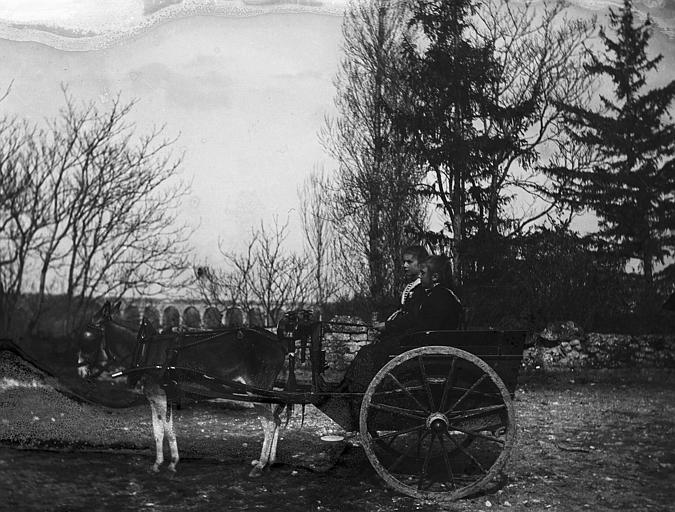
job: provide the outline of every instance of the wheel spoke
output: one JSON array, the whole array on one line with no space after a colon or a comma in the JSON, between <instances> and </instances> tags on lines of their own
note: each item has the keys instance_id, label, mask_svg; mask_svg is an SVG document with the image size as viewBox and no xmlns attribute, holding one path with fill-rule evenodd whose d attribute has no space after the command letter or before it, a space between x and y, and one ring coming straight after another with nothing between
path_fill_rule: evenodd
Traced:
<instances>
[{"instance_id":1,"label":"wheel spoke","mask_svg":"<svg viewBox=\"0 0 675 512\"><path fill-rule=\"evenodd\" d=\"M421 424L414 427L407 429L397 431L389 432L385 434L374 436L370 436L375 440L381 440L390 438L394 439L399 436L402 435L418 431L420 431L425 428L425 424Z\"/></svg>"},{"instance_id":2,"label":"wheel spoke","mask_svg":"<svg viewBox=\"0 0 675 512\"><path fill-rule=\"evenodd\" d=\"M439 436L440 446L441 444L441 450L445 466L446 466L447 474L451 481L453 486L456 487L456 483L450 462L447 451L446 451L442 436Z\"/></svg>"},{"instance_id":3,"label":"wheel spoke","mask_svg":"<svg viewBox=\"0 0 675 512\"><path fill-rule=\"evenodd\" d=\"M505 446L505 441L496 437L483 434L481 432L473 431L465 429L460 428L453 425L450 425L449 429L457 431L470 436L482 438Z\"/></svg>"},{"instance_id":4,"label":"wheel spoke","mask_svg":"<svg viewBox=\"0 0 675 512\"><path fill-rule=\"evenodd\" d=\"M405 452L400 455L392 465L388 468L389 472L393 473L395 469L406 457L411 457L410 452L416 447L412 447L412 449L409 449ZM418 438L417 450L419 454L420 445L428 433L426 431L422 436Z\"/></svg>"},{"instance_id":5,"label":"wheel spoke","mask_svg":"<svg viewBox=\"0 0 675 512\"><path fill-rule=\"evenodd\" d=\"M487 374L483 374L478 380L474 382L470 388L466 390L466 391L452 406L452 407L445 412L446 416L450 414L460 403L464 401L465 398L471 394L475 388L481 384L488 376Z\"/></svg>"},{"instance_id":6,"label":"wheel spoke","mask_svg":"<svg viewBox=\"0 0 675 512\"><path fill-rule=\"evenodd\" d=\"M487 392L482 390L474 389L470 391L474 397L480 397L493 402L501 399L501 395L497 392ZM468 388L464 388L458 386L453 388L456 392L466 392Z\"/></svg>"},{"instance_id":7,"label":"wheel spoke","mask_svg":"<svg viewBox=\"0 0 675 512\"><path fill-rule=\"evenodd\" d=\"M471 409L467 409L458 411L454 414L450 415L448 419L453 420L462 420L472 418L480 417L483 415L488 415L495 412L506 409L506 404L499 404L495 405Z\"/></svg>"},{"instance_id":8,"label":"wheel spoke","mask_svg":"<svg viewBox=\"0 0 675 512\"><path fill-rule=\"evenodd\" d=\"M429 411L435 411L434 399L432 394L428 379L428 375L427 375L422 356L420 355L418 358L418 362L423 383L427 396L429 404Z\"/></svg>"},{"instance_id":9,"label":"wheel spoke","mask_svg":"<svg viewBox=\"0 0 675 512\"><path fill-rule=\"evenodd\" d=\"M453 356L451 365L447 376L446 377L443 389L443 392L439 407L439 411L444 409L448 396L450 390L453 385L456 363L457 359Z\"/></svg>"},{"instance_id":10,"label":"wheel spoke","mask_svg":"<svg viewBox=\"0 0 675 512\"><path fill-rule=\"evenodd\" d=\"M412 410L385 404L375 403L371 402L370 407L374 409L397 414L415 419L425 419L426 415L422 411Z\"/></svg>"},{"instance_id":11,"label":"wheel spoke","mask_svg":"<svg viewBox=\"0 0 675 512\"><path fill-rule=\"evenodd\" d=\"M432 430L432 436L430 442L429 448L425 456L418 483L418 489L422 490L423 481L424 483L424 478L428 471L429 462L431 458L432 451L434 440L436 436ZM431 478L428 479L431 480Z\"/></svg>"},{"instance_id":12,"label":"wheel spoke","mask_svg":"<svg viewBox=\"0 0 675 512\"><path fill-rule=\"evenodd\" d=\"M420 403L418 399L406 388L401 383L392 373L385 374L392 379L396 385L400 389L414 401L418 407L428 413L430 412L424 405Z\"/></svg>"},{"instance_id":13,"label":"wheel spoke","mask_svg":"<svg viewBox=\"0 0 675 512\"><path fill-rule=\"evenodd\" d=\"M446 432L445 434L459 450L467 456L478 468L483 474L487 474L487 472L480 463L471 453L467 452L463 446L455 440Z\"/></svg>"}]
</instances>

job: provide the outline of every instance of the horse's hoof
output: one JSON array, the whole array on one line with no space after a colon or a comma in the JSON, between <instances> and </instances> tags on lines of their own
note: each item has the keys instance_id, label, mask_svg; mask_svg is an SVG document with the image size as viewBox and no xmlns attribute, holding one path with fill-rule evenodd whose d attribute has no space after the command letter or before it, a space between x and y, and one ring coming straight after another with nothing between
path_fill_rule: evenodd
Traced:
<instances>
[{"instance_id":1,"label":"horse's hoof","mask_svg":"<svg viewBox=\"0 0 675 512\"><path fill-rule=\"evenodd\" d=\"M150 471L154 473L158 473L160 469L158 464L154 464L151 468Z\"/></svg>"},{"instance_id":2,"label":"horse's hoof","mask_svg":"<svg viewBox=\"0 0 675 512\"><path fill-rule=\"evenodd\" d=\"M249 474L249 478L258 478L262 476L262 470L263 468L256 466L254 466L252 470L251 470Z\"/></svg>"},{"instance_id":3,"label":"horse's hoof","mask_svg":"<svg viewBox=\"0 0 675 512\"><path fill-rule=\"evenodd\" d=\"M169 469L167 470L173 473L176 473L176 465L172 463L170 464L169 465L167 469Z\"/></svg>"},{"instance_id":4,"label":"horse's hoof","mask_svg":"<svg viewBox=\"0 0 675 512\"><path fill-rule=\"evenodd\" d=\"M251 463L252 466L255 466L259 464L259 461L257 460L252 460Z\"/></svg>"}]
</instances>

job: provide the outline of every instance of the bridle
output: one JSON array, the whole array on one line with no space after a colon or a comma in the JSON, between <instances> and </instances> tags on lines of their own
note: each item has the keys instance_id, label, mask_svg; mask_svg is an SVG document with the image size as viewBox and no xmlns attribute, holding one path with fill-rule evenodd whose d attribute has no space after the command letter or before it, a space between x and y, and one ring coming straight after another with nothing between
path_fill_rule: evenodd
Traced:
<instances>
[{"instance_id":1,"label":"bridle","mask_svg":"<svg viewBox=\"0 0 675 512\"><path fill-rule=\"evenodd\" d=\"M117 322L111 317L105 317L100 320L95 322L89 322L85 327L83 332L88 332L93 333L90 342L97 342L97 352L92 362L83 361L76 366L81 367L87 366L91 369L93 377L96 377L114 363L119 366L123 366L125 362L130 362L132 354L126 357L121 358L116 355L109 349L105 333L105 323L110 323L124 327L124 325ZM98 357L99 352L103 357Z\"/></svg>"}]
</instances>

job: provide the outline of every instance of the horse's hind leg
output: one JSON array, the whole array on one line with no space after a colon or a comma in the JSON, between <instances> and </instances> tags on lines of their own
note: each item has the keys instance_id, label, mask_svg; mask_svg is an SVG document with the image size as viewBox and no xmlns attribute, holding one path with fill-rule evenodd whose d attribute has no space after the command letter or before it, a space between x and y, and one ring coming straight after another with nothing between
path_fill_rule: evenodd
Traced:
<instances>
[{"instance_id":1,"label":"horse's hind leg","mask_svg":"<svg viewBox=\"0 0 675 512\"><path fill-rule=\"evenodd\" d=\"M153 432L153 436L155 441L156 455L155 462L152 467L152 471L158 472L160 467L164 460L163 451L163 445L167 407L166 393L157 384L145 385L144 391L149 401L151 409Z\"/></svg>"}]
</instances>

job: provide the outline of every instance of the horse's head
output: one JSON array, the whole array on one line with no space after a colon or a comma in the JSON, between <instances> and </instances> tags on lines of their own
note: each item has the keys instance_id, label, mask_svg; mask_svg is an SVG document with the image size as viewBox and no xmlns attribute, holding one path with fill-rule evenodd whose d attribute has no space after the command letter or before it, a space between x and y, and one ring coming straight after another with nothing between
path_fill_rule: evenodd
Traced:
<instances>
[{"instance_id":1,"label":"horse's head","mask_svg":"<svg viewBox=\"0 0 675 512\"><path fill-rule=\"evenodd\" d=\"M100 374L106 367L110 358L106 344L105 332L107 324L112 321L113 314L119 314L120 302L113 305L107 300L100 310L93 315L90 321L84 328L79 339L78 362L78 375L83 378Z\"/></svg>"}]
</instances>

